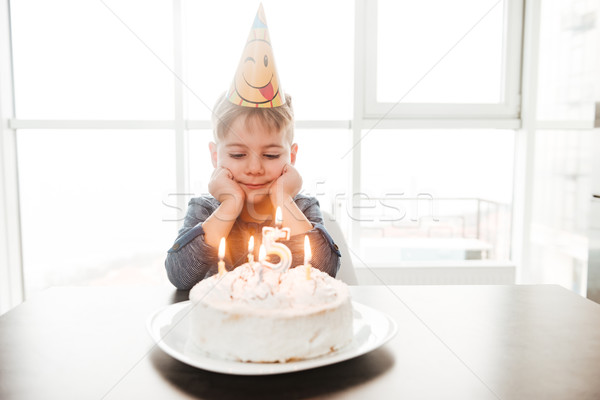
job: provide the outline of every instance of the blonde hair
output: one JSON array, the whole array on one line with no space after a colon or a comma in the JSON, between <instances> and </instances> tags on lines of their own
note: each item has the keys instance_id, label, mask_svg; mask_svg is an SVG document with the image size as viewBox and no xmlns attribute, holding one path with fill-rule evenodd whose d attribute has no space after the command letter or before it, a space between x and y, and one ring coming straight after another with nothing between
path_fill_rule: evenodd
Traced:
<instances>
[{"instance_id":1,"label":"blonde hair","mask_svg":"<svg viewBox=\"0 0 600 400\"><path fill-rule=\"evenodd\" d=\"M236 119L240 117L244 118L246 124L257 121L267 128L272 132L284 132L290 144L292 144L294 135L294 116L291 95L285 94L286 103L280 106L272 108L257 108L241 106L231 103L227 98L224 92L216 102L212 115L213 133L215 142L223 139Z\"/></svg>"}]
</instances>

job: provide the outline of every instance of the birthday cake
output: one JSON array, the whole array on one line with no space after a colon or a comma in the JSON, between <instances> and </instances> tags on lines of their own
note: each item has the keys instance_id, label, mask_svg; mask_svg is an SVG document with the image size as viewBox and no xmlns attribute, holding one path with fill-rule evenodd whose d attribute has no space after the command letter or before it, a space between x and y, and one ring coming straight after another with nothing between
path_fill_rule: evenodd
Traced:
<instances>
[{"instance_id":1,"label":"birthday cake","mask_svg":"<svg viewBox=\"0 0 600 400\"><path fill-rule=\"evenodd\" d=\"M353 325L352 307L347 285L312 267L308 278L305 266L300 266L283 273L271 269L258 262L244 264L223 275L215 275L196 284L190 292L190 299L193 305L191 320L191 339L201 350L220 358L246 362L285 362L316 357L332 352L350 342L353 335Z\"/></svg>"}]
</instances>

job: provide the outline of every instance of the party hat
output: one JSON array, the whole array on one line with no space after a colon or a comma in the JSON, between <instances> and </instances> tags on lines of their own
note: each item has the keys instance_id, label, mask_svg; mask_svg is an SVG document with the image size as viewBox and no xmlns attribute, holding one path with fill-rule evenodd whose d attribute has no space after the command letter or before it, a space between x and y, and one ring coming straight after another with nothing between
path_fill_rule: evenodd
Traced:
<instances>
[{"instance_id":1,"label":"party hat","mask_svg":"<svg viewBox=\"0 0 600 400\"><path fill-rule=\"evenodd\" d=\"M285 103L285 97L281 88L273 54L267 23L262 4L260 4L252 26L233 81L227 95L229 101L240 106L268 108L278 107Z\"/></svg>"}]
</instances>

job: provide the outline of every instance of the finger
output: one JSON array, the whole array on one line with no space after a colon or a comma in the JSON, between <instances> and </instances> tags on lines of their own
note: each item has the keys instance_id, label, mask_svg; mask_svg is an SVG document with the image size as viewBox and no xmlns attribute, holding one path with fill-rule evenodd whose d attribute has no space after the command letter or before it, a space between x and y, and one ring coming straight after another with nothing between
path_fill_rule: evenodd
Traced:
<instances>
[{"instance_id":1,"label":"finger","mask_svg":"<svg viewBox=\"0 0 600 400\"><path fill-rule=\"evenodd\" d=\"M233 179L233 175L231 171L228 168L224 167L219 167L222 173L224 173L226 177L230 178L228 179Z\"/></svg>"}]
</instances>

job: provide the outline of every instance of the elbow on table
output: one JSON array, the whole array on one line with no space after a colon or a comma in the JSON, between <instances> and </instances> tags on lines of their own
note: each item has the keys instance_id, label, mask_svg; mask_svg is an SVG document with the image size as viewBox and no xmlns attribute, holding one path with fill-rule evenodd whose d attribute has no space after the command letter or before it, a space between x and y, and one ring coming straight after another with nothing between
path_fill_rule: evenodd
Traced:
<instances>
[{"instance_id":1,"label":"elbow on table","mask_svg":"<svg viewBox=\"0 0 600 400\"><path fill-rule=\"evenodd\" d=\"M183 280L183 275L184 269L180 264L176 262L174 254L169 253L165 261L165 267L169 281L179 290L190 290L194 285L194 283L189 283L193 281L184 279Z\"/></svg>"}]
</instances>

